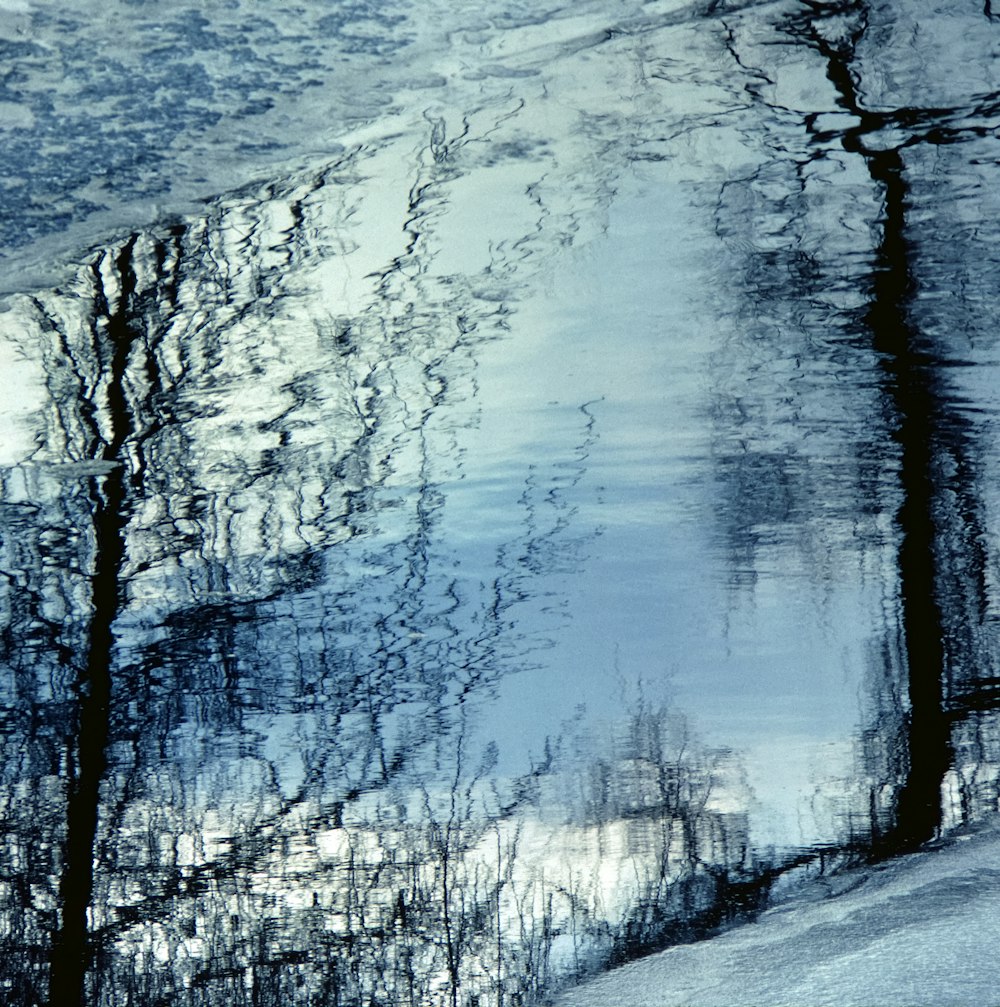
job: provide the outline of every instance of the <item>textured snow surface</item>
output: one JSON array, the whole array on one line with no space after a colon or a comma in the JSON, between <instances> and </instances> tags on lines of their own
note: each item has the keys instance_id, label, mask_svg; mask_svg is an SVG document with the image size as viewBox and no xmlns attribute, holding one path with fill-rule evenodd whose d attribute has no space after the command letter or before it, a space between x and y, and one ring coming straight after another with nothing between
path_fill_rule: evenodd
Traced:
<instances>
[{"instance_id":1,"label":"textured snow surface","mask_svg":"<svg viewBox=\"0 0 1000 1007\"><path fill-rule=\"evenodd\" d=\"M843 894L791 903L765 913L759 920L707 941L674 948L622 968L573 991L558 1001L560 1007L742 1007L821 1007L968 1007L1000 1003L996 950L1000 942L1000 832L995 829L963 837L941 848L911 855L873 869L857 870L830 880Z\"/></svg>"}]
</instances>

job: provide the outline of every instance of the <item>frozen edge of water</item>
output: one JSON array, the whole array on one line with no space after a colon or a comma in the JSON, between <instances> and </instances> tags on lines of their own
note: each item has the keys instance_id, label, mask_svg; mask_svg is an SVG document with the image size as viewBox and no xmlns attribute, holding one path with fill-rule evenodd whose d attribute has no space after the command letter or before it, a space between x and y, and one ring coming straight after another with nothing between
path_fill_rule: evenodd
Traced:
<instances>
[{"instance_id":1,"label":"frozen edge of water","mask_svg":"<svg viewBox=\"0 0 1000 1007\"><path fill-rule=\"evenodd\" d=\"M960 1007L997 1002L993 954L1000 931L1000 822L994 821L977 829L965 830L916 852L873 866L853 867L806 883L790 892L786 900L751 922L699 943L673 947L610 973L568 992L557 1001L559 1007L593 1007L627 1003L632 1007L799 1007L824 1004L839 1007L914 1007L921 1004Z\"/></svg>"}]
</instances>

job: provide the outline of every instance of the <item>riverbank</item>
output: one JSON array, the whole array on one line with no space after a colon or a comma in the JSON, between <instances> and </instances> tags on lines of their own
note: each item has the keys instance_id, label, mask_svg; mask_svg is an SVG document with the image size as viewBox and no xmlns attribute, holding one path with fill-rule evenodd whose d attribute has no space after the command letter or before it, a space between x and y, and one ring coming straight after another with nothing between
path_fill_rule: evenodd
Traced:
<instances>
[{"instance_id":1,"label":"riverbank","mask_svg":"<svg viewBox=\"0 0 1000 1007\"><path fill-rule=\"evenodd\" d=\"M1000 825L956 836L945 843L873 867L857 868L819 879L803 889L799 897L761 915L758 920L710 940L675 947L622 968L571 991L557 1001L559 1007L817 1007L968 1007L1000 1003L995 958L1000 935Z\"/></svg>"}]
</instances>

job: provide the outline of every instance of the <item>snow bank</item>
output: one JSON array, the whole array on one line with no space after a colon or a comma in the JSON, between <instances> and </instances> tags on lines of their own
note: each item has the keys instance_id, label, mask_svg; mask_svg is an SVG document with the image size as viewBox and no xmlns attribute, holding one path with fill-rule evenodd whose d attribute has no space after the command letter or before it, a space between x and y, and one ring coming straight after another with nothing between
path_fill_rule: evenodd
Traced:
<instances>
[{"instance_id":1,"label":"snow bank","mask_svg":"<svg viewBox=\"0 0 1000 1007\"><path fill-rule=\"evenodd\" d=\"M1000 1003L996 958L1000 940L1000 824L959 837L946 844L875 867L846 872L803 892L799 899L763 914L759 920L707 941L671 949L618 970L569 992L558 1001L559 1007L740 1007L745 1004L760 1007L969 1007Z\"/></svg>"}]
</instances>

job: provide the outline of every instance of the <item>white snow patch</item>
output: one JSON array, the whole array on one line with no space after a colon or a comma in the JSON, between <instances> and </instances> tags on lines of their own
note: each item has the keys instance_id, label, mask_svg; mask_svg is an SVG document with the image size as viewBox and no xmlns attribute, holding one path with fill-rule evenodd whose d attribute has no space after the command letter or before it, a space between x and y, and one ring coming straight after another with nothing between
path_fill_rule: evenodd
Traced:
<instances>
[{"instance_id":1,"label":"white snow patch","mask_svg":"<svg viewBox=\"0 0 1000 1007\"><path fill-rule=\"evenodd\" d=\"M906 856L874 868L858 869L829 880L845 892L838 896L787 904L763 914L757 921L710 940L673 948L620 969L572 991L556 1002L561 1007L761 1007L877 1007L961 1007L997 1003L996 949L1000 944L1000 824L974 834L964 835L939 848Z\"/></svg>"},{"instance_id":2,"label":"white snow patch","mask_svg":"<svg viewBox=\"0 0 1000 1007\"><path fill-rule=\"evenodd\" d=\"M0 313L0 372L3 376L0 386L0 466L16 465L27 460L37 447L38 424L37 419L46 403L46 390L44 370L39 359L30 355L25 348L20 320L14 312Z\"/></svg>"}]
</instances>

